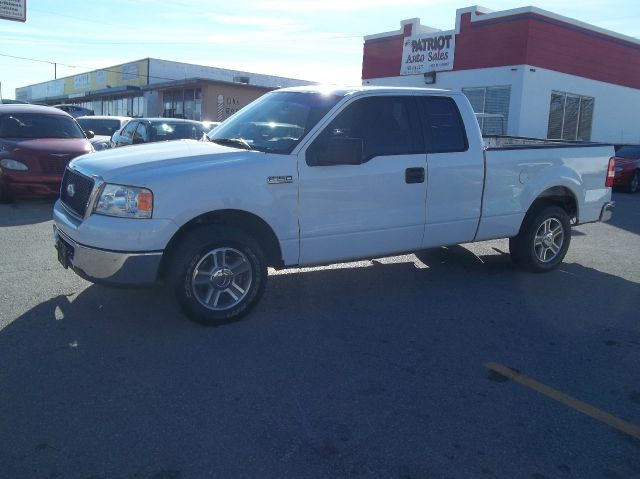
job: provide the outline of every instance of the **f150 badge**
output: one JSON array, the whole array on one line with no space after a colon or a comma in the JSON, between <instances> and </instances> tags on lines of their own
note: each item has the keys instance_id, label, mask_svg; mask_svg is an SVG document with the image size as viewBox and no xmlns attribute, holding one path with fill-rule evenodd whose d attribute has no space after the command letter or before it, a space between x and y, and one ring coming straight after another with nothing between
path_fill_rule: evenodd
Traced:
<instances>
[{"instance_id":1,"label":"f150 badge","mask_svg":"<svg viewBox=\"0 0 640 479\"><path fill-rule=\"evenodd\" d=\"M269 176L267 182L269 184L279 184L292 183L292 176Z\"/></svg>"}]
</instances>

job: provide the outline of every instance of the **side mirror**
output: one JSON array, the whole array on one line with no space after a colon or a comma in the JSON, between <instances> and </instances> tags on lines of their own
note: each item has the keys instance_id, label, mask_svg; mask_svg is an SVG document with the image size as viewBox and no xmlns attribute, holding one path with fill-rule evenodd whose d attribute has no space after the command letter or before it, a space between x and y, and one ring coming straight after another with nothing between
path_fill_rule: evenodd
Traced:
<instances>
[{"instance_id":1,"label":"side mirror","mask_svg":"<svg viewBox=\"0 0 640 479\"><path fill-rule=\"evenodd\" d=\"M95 137L95 133L92 131L87 131L86 130L85 135L87 139L91 139Z\"/></svg>"},{"instance_id":2,"label":"side mirror","mask_svg":"<svg viewBox=\"0 0 640 479\"><path fill-rule=\"evenodd\" d=\"M307 151L307 163L311 166L348 165L358 165L362 163L363 157L363 142L361 138L335 137L326 142L322 142L316 146L315 144Z\"/></svg>"}]
</instances>

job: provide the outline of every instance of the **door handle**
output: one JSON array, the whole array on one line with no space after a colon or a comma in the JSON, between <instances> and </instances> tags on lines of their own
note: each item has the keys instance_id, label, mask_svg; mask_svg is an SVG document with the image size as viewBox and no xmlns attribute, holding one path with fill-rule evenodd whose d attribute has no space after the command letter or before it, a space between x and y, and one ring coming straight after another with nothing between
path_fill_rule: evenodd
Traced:
<instances>
[{"instance_id":1,"label":"door handle","mask_svg":"<svg viewBox=\"0 0 640 479\"><path fill-rule=\"evenodd\" d=\"M420 167L416 167L414 168L407 168L405 172L405 181L407 184L416 183L424 183L425 179L425 172L424 168Z\"/></svg>"}]
</instances>

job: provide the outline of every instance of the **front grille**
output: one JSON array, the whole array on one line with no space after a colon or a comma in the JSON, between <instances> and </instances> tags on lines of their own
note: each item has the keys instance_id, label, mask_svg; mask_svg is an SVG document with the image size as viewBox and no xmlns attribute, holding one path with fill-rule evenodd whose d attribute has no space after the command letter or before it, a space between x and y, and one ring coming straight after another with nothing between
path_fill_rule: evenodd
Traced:
<instances>
[{"instance_id":1,"label":"front grille","mask_svg":"<svg viewBox=\"0 0 640 479\"><path fill-rule=\"evenodd\" d=\"M40 160L40 167L42 172L46 174L54 174L58 175L63 174L68 163L70 159L70 155L65 158L49 158Z\"/></svg>"},{"instance_id":2,"label":"front grille","mask_svg":"<svg viewBox=\"0 0 640 479\"><path fill-rule=\"evenodd\" d=\"M80 217L84 217L94 184L94 180L86 177L70 169L65 169L60 194L62 203L68 208Z\"/></svg>"}]
</instances>

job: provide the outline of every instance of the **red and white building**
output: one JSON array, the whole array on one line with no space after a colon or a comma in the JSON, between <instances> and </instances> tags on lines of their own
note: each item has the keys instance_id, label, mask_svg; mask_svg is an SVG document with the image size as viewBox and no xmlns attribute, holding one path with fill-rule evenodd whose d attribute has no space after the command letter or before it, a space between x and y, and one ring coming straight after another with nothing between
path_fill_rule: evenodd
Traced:
<instances>
[{"instance_id":1,"label":"red and white building","mask_svg":"<svg viewBox=\"0 0 640 479\"><path fill-rule=\"evenodd\" d=\"M443 31L422 25L418 18L402 21L400 30L366 36L364 44L362 79L364 85L411 86L430 86L464 91L478 115L484 133L546 138L577 139L618 143L640 143L640 40L533 7L527 7L496 12L477 6L457 10L455 30Z\"/></svg>"}]
</instances>

